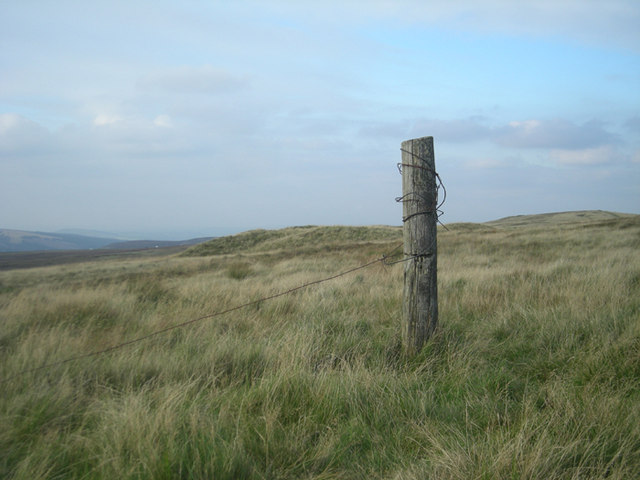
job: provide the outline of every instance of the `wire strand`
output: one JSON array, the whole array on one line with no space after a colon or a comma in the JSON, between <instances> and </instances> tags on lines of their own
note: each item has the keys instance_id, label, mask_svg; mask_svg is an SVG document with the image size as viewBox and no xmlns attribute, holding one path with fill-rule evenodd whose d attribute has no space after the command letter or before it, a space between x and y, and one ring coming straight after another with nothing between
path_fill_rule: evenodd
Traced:
<instances>
[{"instance_id":1,"label":"wire strand","mask_svg":"<svg viewBox=\"0 0 640 480\"><path fill-rule=\"evenodd\" d=\"M384 255L369 262L328 277L303 284L287 290L223 310L209 314L167 327L133 339L99 350L75 356L62 360L45 364L40 366L24 370L12 376L0 380L0 384L16 379L27 374L74 362L83 359L97 356L111 352L143 341L176 329L182 328L195 323L220 316L267 301L290 294L297 291L341 277L353 272L367 268L378 263L384 263L388 256Z\"/></svg>"}]
</instances>

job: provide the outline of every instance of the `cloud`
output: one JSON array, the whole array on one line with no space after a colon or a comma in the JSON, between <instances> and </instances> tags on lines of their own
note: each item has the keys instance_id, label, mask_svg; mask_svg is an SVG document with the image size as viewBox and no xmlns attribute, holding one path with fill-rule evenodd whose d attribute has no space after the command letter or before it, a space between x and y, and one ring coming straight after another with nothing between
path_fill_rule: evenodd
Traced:
<instances>
[{"instance_id":1,"label":"cloud","mask_svg":"<svg viewBox=\"0 0 640 480\"><path fill-rule=\"evenodd\" d=\"M202 94L214 94L227 93L241 90L247 86L247 81L241 77L209 65L199 67L183 66L164 70L145 76L138 81L138 87L143 91L151 90L171 93Z\"/></svg>"},{"instance_id":2,"label":"cloud","mask_svg":"<svg viewBox=\"0 0 640 480\"><path fill-rule=\"evenodd\" d=\"M508 0L458 0L454 2L447 0L425 2L413 0L374 0L367 3L367 9L363 10L358 2L344 2L338 6L340 13L336 13L335 8L330 9L334 18L348 18L353 21L375 18L411 25L426 25L440 28L512 35L526 35L534 37L555 36L591 45L606 45L640 51L640 9L636 0L609 0L605 2L598 0L520 0L516 2ZM279 2L288 6L290 2Z\"/></svg>"},{"instance_id":3,"label":"cloud","mask_svg":"<svg viewBox=\"0 0 640 480\"><path fill-rule=\"evenodd\" d=\"M577 125L569 121L561 119L539 120L513 121L507 125L493 130L493 140L500 145L515 148L541 148L564 149L577 149L594 147L616 142L616 137L604 129L602 123L595 121L591 121L581 125Z\"/></svg>"},{"instance_id":4,"label":"cloud","mask_svg":"<svg viewBox=\"0 0 640 480\"><path fill-rule=\"evenodd\" d=\"M582 166L607 164L612 162L618 158L617 151L611 146L607 145L605 146L576 150L552 150L549 154L549 158L555 163L563 165Z\"/></svg>"},{"instance_id":5,"label":"cloud","mask_svg":"<svg viewBox=\"0 0 640 480\"><path fill-rule=\"evenodd\" d=\"M163 115L159 115L153 120L154 125L161 127L169 128L172 127L172 121L170 116L165 114L161 114Z\"/></svg>"},{"instance_id":6,"label":"cloud","mask_svg":"<svg viewBox=\"0 0 640 480\"><path fill-rule=\"evenodd\" d=\"M94 126L100 126L113 125L118 123L122 121L122 118L116 115L108 114L98 114L93 121Z\"/></svg>"},{"instance_id":7,"label":"cloud","mask_svg":"<svg viewBox=\"0 0 640 480\"><path fill-rule=\"evenodd\" d=\"M48 130L39 124L20 115L12 113L0 114L0 151L5 152L18 152L31 153L40 151L50 143L50 135Z\"/></svg>"},{"instance_id":8,"label":"cloud","mask_svg":"<svg viewBox=\"0 0 640 480\"><path fill-rule=\"evenodd\" d=\"M409 135L414 136L419 135L419 132L427 132L442 141L454 143L462 143L480 140L489 138L491 129L483 124L484 117L470 117L461 119L449 120L424 119L416 121Z\"/></svg>"},{"instance_id":9,"label":"cloud","mask_svg":"<svg viewBox=\"0 0 640 480\"><path fill-rule=\"evenodd\" d=\"M484 117L474 116L460 119L444 120L433 118L421 118L398 121L380 122L371 122L357 131L359 135L366 138L415 138L427 135L432 136L440 141L451 143L466 143L488 139L491 135L491 128L486 125Z\"/></svg>"},{"instance_id":10,"label":"cloud","mask_svg":"<svg viewBox=\"0 0 640 480\"><path fill-rule=\"evenodd\" d=\"M102 113L80 122L49 130L30 119L13 113L0 114L0 164L14 172L19 170L33 177L53 178L58 177L79 178L83 175L90 177L100 174L106 180L106 172L119 172L146 168L151 165L155 168L161 164L167 166L173 176L181 167L178 163L187 161L206 147L186 129L182 131L172 128L172 119L167 115L149 116ZM7 175L7 171L0 171L0 176Z\"/></svg>"},{"instance_id":11,"label":"cloud","mask_svg":"<svg viewBox=\"0 0 640 480\"><path fill-rule=\"evenodd\" d=\"M635 116L630 118L624 123L624 127L629 131L637 134L640 133L640 116Z\"/></svg>"},{"instance_id":12,"label":"cloud","mask_svg":"<svg viewBox=\"0 0 640 480\"><path fill-rule=\"evenodd\" d=\"M278 222L348 221L347 213L315 200L325 195L338 205L349 195L367 199L356 204L378 223L398 205L370 206L388 190L391 200L400 184L394 170L400 141L425 135L435 136L438 167L462 218L473 219L473 209L485 208L487 220L505 209L515 213L546 194L549 184L561 176L575 183L576 198L596 202L595 184L576 180L605 170L615 172L623 182L639 184L627 171L638 170L640 117L629 118L638 110L631 79L637 77L632 55L605 49L612 43L602 42L597 49L567 48L567 40L603 38L618 28L611 39L621 45L640 34L640 29L628 29L640 8L636 2L576 0L474 1L370 0L365 10L360 2L340 2L316 9L302 2L277 1L248 4L224 3L204 9L188 2L149 9L130 3L74 13L68 1L33 12L15 4L21 15L0 20L10 37L18 39L0 84L4 116L0 117L0 194L7 200L10 187L34 213L16 210L15 218L40 215L46 220L54 210L45 197L68 196L65 223L83 221L73 210L96 192L102 192L105 213L121 221L138 215L143 224L154 200L161 202L157 223L182 221L193 205L192 224L226 217L242 218L248 227ZM601 87L605 75L627 76L612 89ZM292 198L300 199L290 218L283 215ZM262 203L259 214L250 210L257 190ZM227 198L246 199L247 206L231 205ZM150 205L139 209L142 187ZM588 118L606 119L612 123L584 122ZM88 194L71 195L80 185ZM87 221L104 221L93 212ZM23 150L5 155L8 148ZM557 193L567 190L558 182ZM164 218L165 209L176 213ZM486 192L495 199L485 202Z\"/></svg>"},{"instance_id":13,"label":"cloud","mask_svg":"<svg viewBox=\"0 0 640 480\"><path fill-rule=\"evenodd\" d=\"M507 166L506 162L493 157L482 157L480 158L474 158L469 160L464 163L465 167L473 168L478 169L489 169L502 168Z\"/></svg>"},{"instance_id":14,"label":"cloud","mask_svg":"<svg viewBox=\"0 0 640 480\"><path fill-rule=\"evenodd\" d=\"M391 121L387 122L383 121L373 121L359 128L358 133L359 137L369 140L382 140L387 143L391 139L404 138L409 136L408 132L407 123L402 121Z\"/></svg>"},{"instance_id":15,"label":"cloud","mask_svg":"<svg viewBox=\"0 0 640 480\"><path fill-rule=\"evenodd\" d=\"M21 116L14 114L0 114L0 135L5 135L13 129L17 127L22 123L23 119Z\"/></svg>"},{"instance_id":16,"label":"cloud","mask_svg":"<svg viewBox=\"0 0 640 480\"><path fill-rule=\"evenodd\" d=\"M605 152L613 152L612 146L620 143L618 137L604 128L603 123L596 121L587 122L581 125L564 119L542 119L516 120L506 123L492 125L485 116L474 116L464 118L443 120L434 118L421 118L402 121L373 123L359 130L360 136L373 138L384 137L400 137L414 138L426 135L432 136L439 142L460 145L486 141L501 147L508 147L516 149L536 149L553 150L557 152L555 159L567 163L596 163L596 158L611 158L610 154L603 156ZM573 156L575 161L570 160L567 151L575 151L582 152ZM631 119L626 125L631 128L635 119ZM586 160L593 157L592 161Z\"/></svg>"}]
</instances>

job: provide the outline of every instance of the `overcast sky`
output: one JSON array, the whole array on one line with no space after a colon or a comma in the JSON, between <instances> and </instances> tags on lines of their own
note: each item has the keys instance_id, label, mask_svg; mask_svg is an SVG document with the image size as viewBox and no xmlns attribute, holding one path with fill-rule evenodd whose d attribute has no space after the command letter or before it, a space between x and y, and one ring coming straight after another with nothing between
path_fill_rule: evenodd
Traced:
<instances>
[{"instance_id":1,"label":"overcast sky","mask_svg":"<svg viewBox=\"0 0 640 480\"><path fill-rule=\"evenodd\" d=\"M436 165L448 192L442 222L485 221L511 215L587 209L640 213L640 4L637 0L435 1L121 1L9 0L0 2L0 228L48 231L77 228L159 238L179 238L303 224L401 224L401 207L393 201L401 192L401 179L396 168L402 140L434 135Z\"/></svg>"}]
</instances>

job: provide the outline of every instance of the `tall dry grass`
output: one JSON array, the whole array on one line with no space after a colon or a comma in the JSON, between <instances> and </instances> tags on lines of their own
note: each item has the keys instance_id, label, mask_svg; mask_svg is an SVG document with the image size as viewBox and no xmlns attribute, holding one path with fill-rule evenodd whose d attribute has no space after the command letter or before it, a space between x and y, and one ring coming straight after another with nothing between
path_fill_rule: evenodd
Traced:
<instances>
[{"instance_id":1,"label":"tall dry grass","mask_svg":"<svg viewBox=\"0 0 640 480\"><path fill-rule=\"evenodd\" d=\"M110 353L27 374L2 384L0 407L0 475L7 478L446 478L637 478L640 471L640 221L632 219L538 227L499 228L456 224L439 233L439 282L440 326L435 336L417 357L405 358L400 341L402 263L388 268L381 264L293 294L189 326ZM306 230L241 238L242 250L234 250L234 238L210 247L216 255L123 260L0 272L0 376L4 379L30 368L93 351L187 320L276 293L362 264L394 248L401 235L398 228L373 231L330 230L305 236L306 245L285 242L290 232L300 237Z\"/></svg>"}]
</instances>

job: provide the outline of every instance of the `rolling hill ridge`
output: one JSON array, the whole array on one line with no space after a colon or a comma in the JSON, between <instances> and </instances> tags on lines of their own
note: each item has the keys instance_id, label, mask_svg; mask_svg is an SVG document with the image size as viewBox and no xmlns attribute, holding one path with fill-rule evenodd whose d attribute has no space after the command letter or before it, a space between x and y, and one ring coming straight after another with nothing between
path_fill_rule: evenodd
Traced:
<instances>
[{"instance_id":1,"label":"rolling hill ridge","mask_svg":"<svg viewBox=\"0 0 640 480\"><path fill-rule=\"evenodd\" d=\"M81 250L106 249L113 250L129 250L194 245L214 238L208 237L174 241L158 240L138 240L124 241L120 239L104 237L98 237L67 233L32 232L28 231L5 229L0 229L0 252L54 251Z\"/></svg>"}]
</instances>

